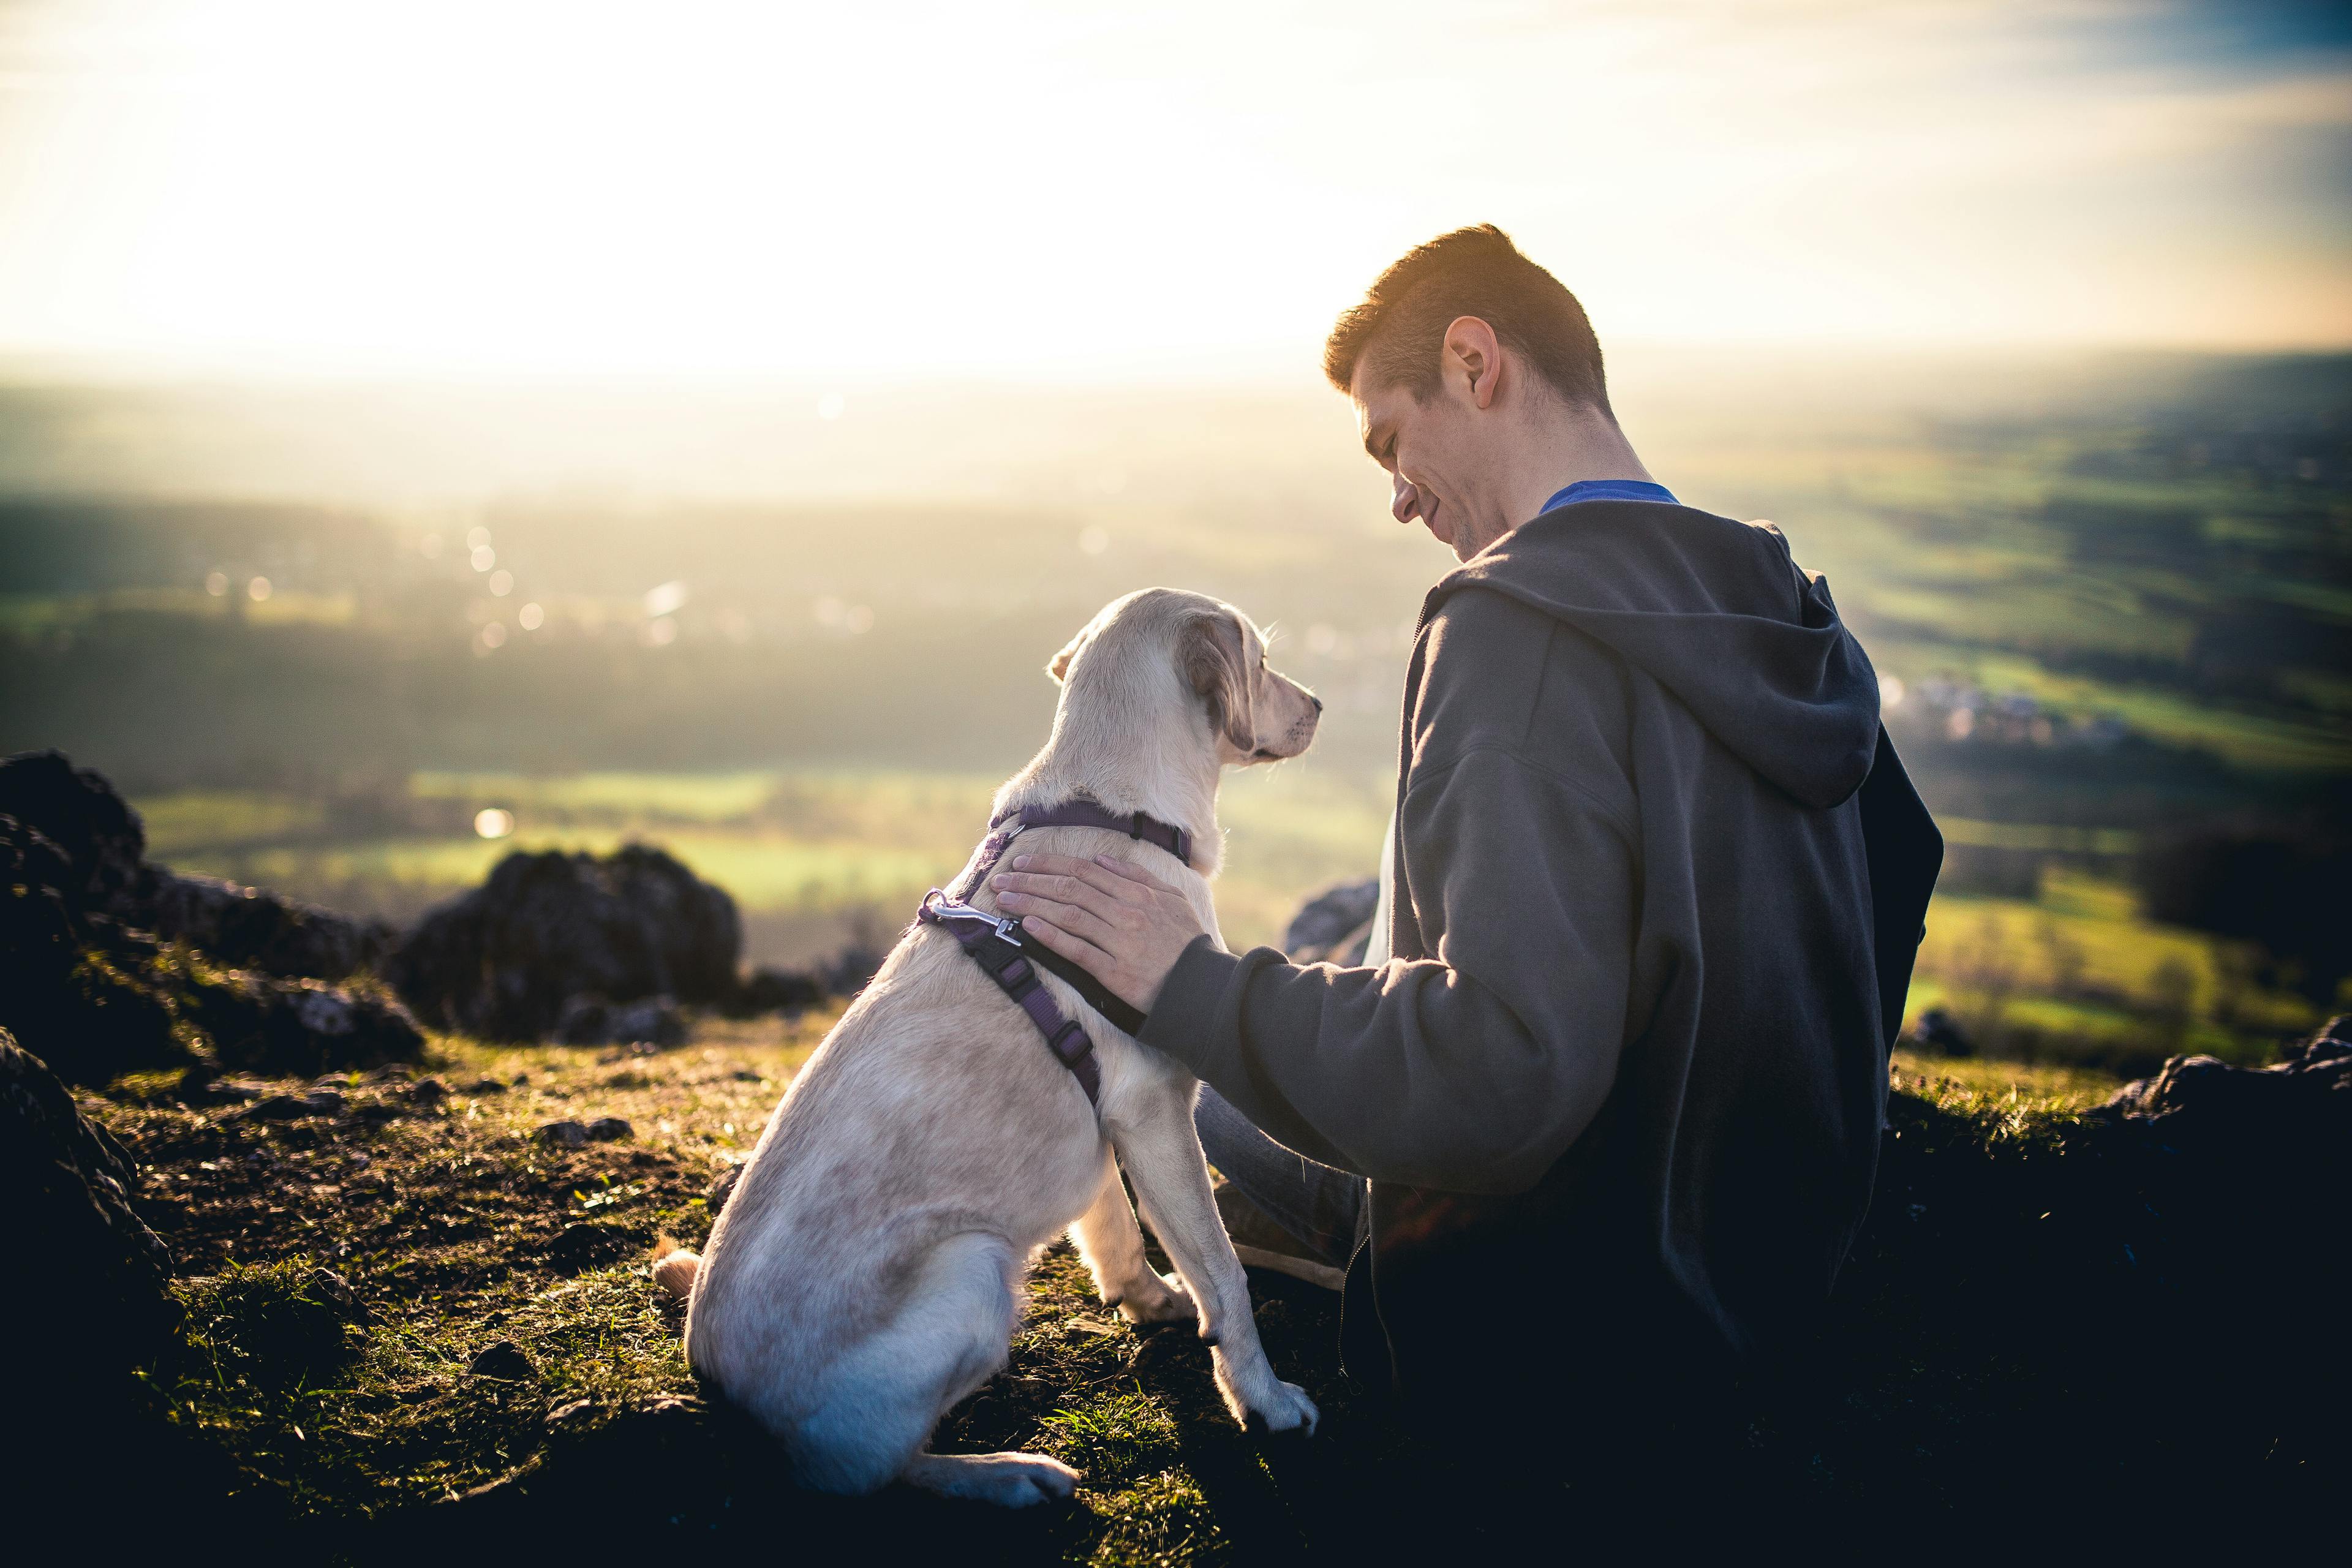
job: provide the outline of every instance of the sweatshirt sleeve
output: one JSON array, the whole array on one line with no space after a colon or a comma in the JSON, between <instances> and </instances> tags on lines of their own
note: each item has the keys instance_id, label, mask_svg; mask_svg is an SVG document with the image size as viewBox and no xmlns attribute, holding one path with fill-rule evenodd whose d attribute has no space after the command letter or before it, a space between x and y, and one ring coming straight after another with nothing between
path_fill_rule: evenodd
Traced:
<instances>
[{"instance_id":1,"label":"sweatshirt sleeve","mask_svg":"<svg viewBox=\"0 0 2352 1568\"><path fill-rule=\"evenodd\" d=\"M1589 1125L1613 1085L1627 1010L1633 898L1633 854L1612 816L1581 784L1535 766L1511 748L1489 742L1412 782L1402 807L1406 882L1417 910L1443 909L1438 957L1360 969L1292 965L1270 947L1234 956L1202 937L1187 949L1161 989L1140 1038L1182 1061L1277 1141L1311 1157L1377 1180L1467 1193L1508 1194L1530 1188Z\"/></svg>"}]
</instances>

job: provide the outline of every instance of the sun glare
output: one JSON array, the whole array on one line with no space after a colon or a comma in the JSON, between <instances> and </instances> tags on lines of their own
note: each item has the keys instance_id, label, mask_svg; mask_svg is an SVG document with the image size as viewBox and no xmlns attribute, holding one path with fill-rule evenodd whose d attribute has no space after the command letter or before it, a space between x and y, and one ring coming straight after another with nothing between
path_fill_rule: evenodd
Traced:
<instances>
[{"instance_id":1,"label":"sun glare","mask_svg":"<svg viewBox=\"0 0 2352 1568\"><path fill-rule=\"evenodd\" d=\"M2340 135L2352 112L2336 64L2212 83L2179 69L2111 70L2073 34L2028 26L2020 8L1657 5L1203 7L1130 15L1062 0L1004 6L227 1L65 5L37 3L0 17L1 347L263 366L993 374L1290 365L1381 260L1445 226L1491 217L1564 274L1612 334L1664 338L2305 342L2352 339L2343 216L2312 217L2312 163L2264 157Z\"/></svg>"}]
</instances>

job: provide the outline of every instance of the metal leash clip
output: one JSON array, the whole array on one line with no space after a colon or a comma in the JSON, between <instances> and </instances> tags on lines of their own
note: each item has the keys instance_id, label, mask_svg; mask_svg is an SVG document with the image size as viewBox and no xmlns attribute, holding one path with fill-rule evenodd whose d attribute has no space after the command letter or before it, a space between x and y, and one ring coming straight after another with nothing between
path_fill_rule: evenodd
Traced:
<instances>
[{"instance_id":1,"label":"metal leash clip","mask_svg":"<svg viewBox=\"0 0 2352 1568\"><path fill-rule=\"evenodd\" d=\"M1018 920L990 913L949 898L941 889L934 888L926 894L919 908L934 921L975 921L991 926L997 938L1018 949L1024 944L1017 931Z\"/></svg>"}]
</instances>

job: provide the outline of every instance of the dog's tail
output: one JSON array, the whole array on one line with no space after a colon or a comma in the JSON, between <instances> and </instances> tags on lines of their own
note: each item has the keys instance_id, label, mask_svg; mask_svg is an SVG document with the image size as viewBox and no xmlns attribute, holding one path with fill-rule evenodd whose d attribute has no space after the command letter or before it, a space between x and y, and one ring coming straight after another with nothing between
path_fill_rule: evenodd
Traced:
<instances>
[{"instance_id":1,"label":"dog's tail","mask_svg":"<svg viewBox=\"0 0 2352 1568\"><path fill-rule=\"evenodd\" d=\"M673 1301L683 1302L688 1299L698 1272L701 1260L697 1253L679 1247L674 1240L666 1236L658 1237L652 1259L652 1278L656 1286Z\"/></svg>"}]
</instances>

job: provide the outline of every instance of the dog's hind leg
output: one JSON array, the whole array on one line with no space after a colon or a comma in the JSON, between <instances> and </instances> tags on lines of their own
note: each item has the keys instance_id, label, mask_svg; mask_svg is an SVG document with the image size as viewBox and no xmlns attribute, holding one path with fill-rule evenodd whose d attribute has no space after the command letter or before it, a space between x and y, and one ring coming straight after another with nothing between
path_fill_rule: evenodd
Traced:
<instances>
[{"instance_id":1,"label":"dog's hind leg","mask_svg":"<svg viewBox=\"0 0 2352 1568\"><path fill-rule=\"evenodd\" d=\"M1213 1345L1214 1378L1233 1414L1244 1420L1255 1415L1275 1430L1316 1426L1319 1413L1304 1391L1277 1378L1265 1357L1254 1322L1246 1277L1219 1215L1192 1112L1195 1085L1189 1079L1139 1089L1111 1130L1145 1216L1201 1310L1201 1332Z\"/></svg>"},{"instance_id":2,"label":"dog's hind leg","mask_svg":"<svg viewBox=\"0 0 2352 1568\"><path fill-rule=\"evenodd\" d=\"M820 1490L868 1493L895 1478L946 1494L1019 1506L1071 1496L1079 1474L1052 1458L1022 1453L938 1457L923 1450L940 1416L1004 1365L1015 1314L1014 1289L1024 1265L1009 1242L991 1233L963 1232L942 1240L920 1264L894 1317L837 1361L826 1376L824 1395L814 1411L794 1423L787 1439L800 1479Z\"/></svg>"},{"instance_id":3,"label":"dog's hind leg","mask_svg":"<svg viewBox=\"0 0 2352 1568\"><path fill-rule=\"evenodd\" d=\"M1071 1227L1071 1234L1106 1305L1117 1307L1130 1323L1180 1322L1194 1320L1197 1309L1179 1286L1154 1271L1146 1256L1143 1238L1111 1147L1107 1142L1103 1152L1103 1179L1093 1203Z\"/></svg>"}]
</instances>

